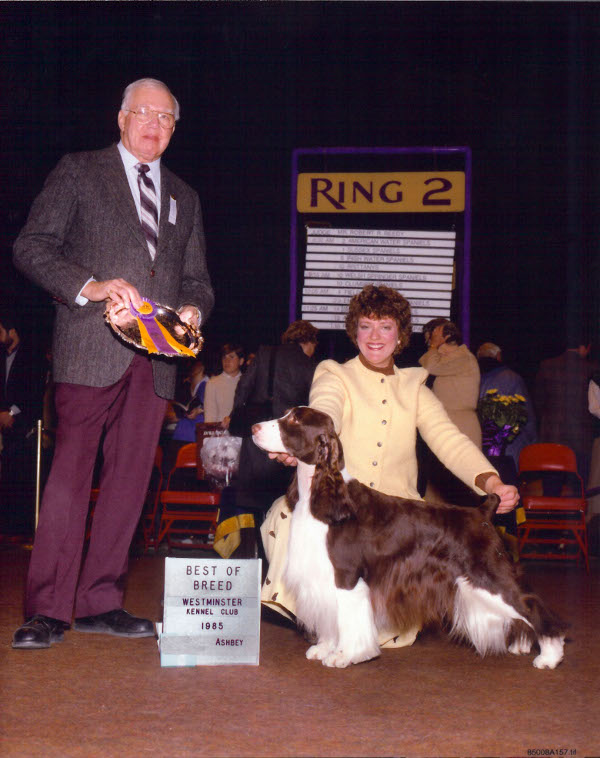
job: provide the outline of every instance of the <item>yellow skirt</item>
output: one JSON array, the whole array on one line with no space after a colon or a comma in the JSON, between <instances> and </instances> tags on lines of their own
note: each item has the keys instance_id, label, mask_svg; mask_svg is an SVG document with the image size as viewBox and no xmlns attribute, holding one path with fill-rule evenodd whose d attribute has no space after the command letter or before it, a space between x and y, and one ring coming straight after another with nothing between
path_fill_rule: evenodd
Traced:
<instances>
[{"instance_id":1,"label":"yellow skirt","mask_svg":"<svg viewBox=\"0 0 600 758\"><path fill-rule=\"evenodd\" d=\"M295 622L295 601L293 597L287 590L283 582L283 576L287 559L290 519L292 514L288 507L285 495L281 496L271 506L261 527L261 535L266 556L269 562L268 572L262 588L261 599L263 603L287 618ZM384 648L409 646L413 643L419 631L418 627L407 630L399 630L379 633L379 645Z\"/></svg>"}]
</instances>

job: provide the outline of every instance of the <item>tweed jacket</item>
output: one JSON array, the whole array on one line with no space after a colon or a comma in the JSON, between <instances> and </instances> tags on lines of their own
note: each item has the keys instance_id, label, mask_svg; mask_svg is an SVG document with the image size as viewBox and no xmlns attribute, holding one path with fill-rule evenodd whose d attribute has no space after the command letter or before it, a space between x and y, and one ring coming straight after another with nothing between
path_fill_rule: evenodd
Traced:
<instances>
[{"instance_id":1,"label":"tweed jacket","mask_svg":"<svg viewBox=\"0 0 600 758\"><path fill-rule=\"evenodd\" d=\"M161 211L157 254L152 262L118 148L114 145L103 150L65 155L48 177L40 194L35 200L26 224L15 243L13 257L16 267L56 299L53 345L53 372L55 381L102 387L115 383L124 373L134 356L134 350L115 337L103 319L105 303L88 302L84 307L76 304L76 297L90 277L100 280L122 278L136 287L142 296L176 309L186 304L197 306L204 321L213 306L214 298L205 258L205 243L199 198L196 193L161 163ZM172 398L175 384L175 360L152 358L156 393L162 397Z\"/></svg>"},{"instance_id":2,"label":"tweed jacket","mask_svg":"<svg viewBox=\"0 0 600 758\"><path fill-rule=\"evenodd\" d=\"M346 466L350 474L363 483L387 494L420 499L417 488L416 434L418 429L427 444L444 465L477 493L486 494L474 485L477 475L495 470L479 450L450 420L441 403L425 385L427 373L423 368L394 368L394 375L388 376L365 367L357 357L342 365L328 359L317 366L310 394L310 406L331 415L343 446Z\"/></svg>"}]
</instances>

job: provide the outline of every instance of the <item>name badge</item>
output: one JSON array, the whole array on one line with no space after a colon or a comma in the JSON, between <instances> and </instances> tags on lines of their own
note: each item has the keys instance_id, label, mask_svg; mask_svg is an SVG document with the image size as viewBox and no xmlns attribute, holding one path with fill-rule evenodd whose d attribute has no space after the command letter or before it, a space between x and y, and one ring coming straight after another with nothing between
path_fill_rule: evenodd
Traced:
<instances>
[{"instance_id":1,"label":"name badge","mask_svg":"<svg viewBox=\"0 0 600 758\"><path fill-rule=\"evenodd\" d=\"M174 224L176 223L177 211L177 207L175 198L171 195L170 197L169 217L168 219L169 223Z\"/></svg>"}]
</instances>

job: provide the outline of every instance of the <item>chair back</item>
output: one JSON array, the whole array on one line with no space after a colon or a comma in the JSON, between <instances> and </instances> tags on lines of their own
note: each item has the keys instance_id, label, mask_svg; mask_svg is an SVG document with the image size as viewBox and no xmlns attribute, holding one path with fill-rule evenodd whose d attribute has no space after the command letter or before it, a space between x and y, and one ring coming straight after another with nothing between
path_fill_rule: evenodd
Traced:
<instances>
[{"instance_id":1,"label":"chair back","mask_svg":"<svg viewBox=\"0 0 600 758\"><path fill-rule=\"evenodd\" d=\"M526 446L522 449L519 457L519 472L532 471L560 471L577 473L577 465L575 453L572 449L562 444L550 443L537 443Z\"/></svg>"},{"instance_id":2,"label":"chair back","mask_svg":"<svg viewBox=\"0 0 600 758\"><path fill-rule=\"evenodd\" d=\"M536 443L523 448L519 457L519 487L526 518L517 528L519 552L522 558L539 559L577 560L582 557L589 572L588 541L585 517L586 503L583 482L578 472L576 456L573 450L565 445L553 443Z\"/></svg>"},{"instance_id":3,"label":"chair back","mask_svg":"<svg viewBox=\"0 0 600 758\"><path fill-rule=\"evenodd\" d=\"M196 467L197 455L197 447L196 443L189 443L182 446L178 451L175 463L174 468L185 468Z\"/></svg>"}]
</instances>

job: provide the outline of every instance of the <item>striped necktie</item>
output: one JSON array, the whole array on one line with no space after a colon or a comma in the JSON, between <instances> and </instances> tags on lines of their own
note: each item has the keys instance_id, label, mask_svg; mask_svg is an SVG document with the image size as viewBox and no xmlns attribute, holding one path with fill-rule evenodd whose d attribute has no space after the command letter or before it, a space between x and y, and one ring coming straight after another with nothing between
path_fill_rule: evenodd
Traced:
<instances>
[{"instance_id":1,"label":"striped necktie","mask_svg":"<svg viewBox=\"0 0 600 758\"><path fill-rule=\"evenodd\" d=\"M152 260L155 258L158 240L158 217L157 200L154 183L149 173L150 169L147 164L138 163L135 167L138 172L138 184L140 192L141 216L141 223Z\"/></svg>"}]
</instances>

